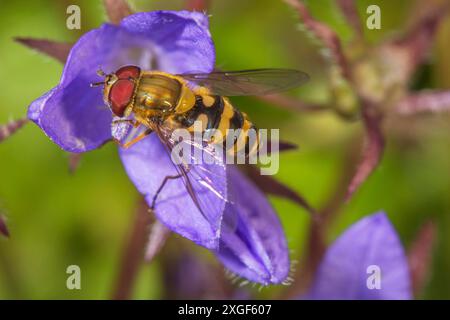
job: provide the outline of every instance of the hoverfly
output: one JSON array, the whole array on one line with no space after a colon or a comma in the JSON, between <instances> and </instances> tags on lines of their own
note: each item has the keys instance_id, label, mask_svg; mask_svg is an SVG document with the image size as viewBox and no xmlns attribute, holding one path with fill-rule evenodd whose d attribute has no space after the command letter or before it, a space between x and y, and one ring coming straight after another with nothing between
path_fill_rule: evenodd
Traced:
<instances>
[{"instance_id":1,"label":"hoverfly","mask_svg":"<svg viewBox=\"0 0 450 320\"><path fill-rule=\"evenodd\" d=\"M209 73L196 73L176 75L158 71L143 71L138 66L128 65L120 68L115 72L107 74L100 70L98 74L104 77L104 81L90 84L93 86L103 85L103 97L114 116L120 118L114 122L128 122L134 127L142 126L146 129L131 140L121 145L126 149L147 136L152 132L156 133L168 152L172 151L175 143L171 137L172 132L179 128L184 128L192 132L194 122L200 121L202 130L218 130L225 138L219 142L225 144L228 129L241 129L239 137L233 141L234 150L245 148L246 153L254 152L258 147L258 140L252 145L248 145L247 132L255 128L247 115L233 106L227 96L265 95L293 88L307 81L308 75L300 71L288 69L260 69L224 72L216 71ZM201 213L205 216L188 173L193 169L183 165L176 165L178 174L173 176L167 176L162 183L154 197L151 207L153 209L157 196L168 180L181 177L190 196ZM202 182L212 184L212 180L205 177ZM197 173L197 178L201 179L202 173ZM132 121L128 118L133 115Z\"/></svg>"}]
</instances>

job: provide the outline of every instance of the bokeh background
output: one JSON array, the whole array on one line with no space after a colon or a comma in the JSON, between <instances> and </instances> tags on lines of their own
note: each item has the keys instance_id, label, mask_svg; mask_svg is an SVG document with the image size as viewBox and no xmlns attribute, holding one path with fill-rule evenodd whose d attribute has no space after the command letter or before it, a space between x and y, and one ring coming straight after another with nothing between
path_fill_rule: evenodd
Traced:
<instances>
[{"instance_id":1,"label":"bokeh background","mask_svg":"<svg viewBox=\"0 0 450 320\"><path fill-rule=\"evenodd\" d=\"M30 124L0 145L0 211L6 216L11 235L9 239L0 237L0 299L45 299L52 298L75 299L107 299L113 295L123 249L128 239L140 197L125 173L119 160L116 145L110 144L83 156L78 169L71 175L68 169L68 155L51 142L36 125ZM395 124L396 130L387 130L387 148L380 166L348 203L342 205L326 237L330 243L348 226L362 217L381 209L385 210L396 228L407 250L425 222L435 221L436 234L428 280L419 297L425 299L449 299L450 295L450 119L448 113L410 117ZM218 66L223 69L243 69L263 67L282 67L297 68L310 74L311 82L290 94L304 101L333 104L327 88L327 66L317 44L298 28L298 18L286 4L277 0L213 0L209 11L211 30L216 45ZM73 42L82 34L107 20L101 1L12 1L0 0L0 123L23 117L30 102L57 84L63 67L55 60L32 51L13 41L13 37L31 37ZM232 101L248 114L260 128L280 128L281 137L300 146L299 150L283 153L277 178L300 193L319 209L335 192L352 152L358 156L362 147L363 128L360 121L348 121L331 110L318 112L292 112L254 98L237 98ZM142 264L131 298L152 299L168 297L164 261L190 251L198 258L220 269L211 254L172 234L172 240L181 243L146 265ZM412 88L450 88L450 18L441 24L425 63L411 82ZM366 18L365 9L370 3L380 5L382 12L382 30L364 30L365 36L370 44L400 34L428 1L398 1L362 0L357 2L360 14ZM290 201L271 196L271 201L279 214L286 232L293 259L300 259L305 250L310 219L305 210ZM350 39L351 31L333 0L307 1L313 16L333 27L344 42ZM133 10L182 9L185 1L129 1ZM66 267L73 264L80 265L82 273L82 290L67 290L66 285ZM81 7L82 30L67 30L66 25L66 7L75 3ZM282 289L275 287L254 292L259 297L272 297ZM185 278L191 277L186 268Z\"/></svg>"}]
</instances>

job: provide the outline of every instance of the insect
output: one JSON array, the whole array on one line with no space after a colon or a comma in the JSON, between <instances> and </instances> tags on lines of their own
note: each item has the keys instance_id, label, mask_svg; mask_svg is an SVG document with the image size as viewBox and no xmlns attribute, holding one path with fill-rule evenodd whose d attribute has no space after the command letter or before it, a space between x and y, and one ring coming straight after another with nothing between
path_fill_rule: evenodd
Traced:
<instances>
[{"instance_id":1,"label":"insect","mask_svg":"<svg viewBox=\"0 0 450 320\"><path fill-rule=\"evenodd\" d=\"M103 85L103 94L104 100L115 116L120 118L115 122L128 122L135 127L144 126L145 130L130 141L121 145L127 148L154 132L157 134L167 151L171 152L175 143L171 138L171 134L175 129L184 128L190 132L194 131L194 122L200 122L200 131L215 130L220 131L221 140L215 140L214 143L221 143L233 152L244 151L247 155L255 151L258 147L258 140L253 139L251 144L248 133L255 128L247 115L233 106L227 96L267 95L295 87L309 80L307 74L300 71L288 69L258 69L226 72L216 71L209 73L196 73L175 75L158 71L143 71L138 66L127 65L110 74L106 74L100 70L98 74L104 77L104 81L90 84L93 86ZM197 207L202 212L202 207L196 196L195 188L189 178L194 166L176 165L178 174L166 177L154 197L152 207L154 207L157 196L168 180L182 177L187 190ZM228 139L228 129L240 129L238 135L232 137L232 143ZM212 184L211 179L204 177L206 172L198 173L198 178ZM129 119L132 114L133 120Z\"/></svg>"}]
</instances>

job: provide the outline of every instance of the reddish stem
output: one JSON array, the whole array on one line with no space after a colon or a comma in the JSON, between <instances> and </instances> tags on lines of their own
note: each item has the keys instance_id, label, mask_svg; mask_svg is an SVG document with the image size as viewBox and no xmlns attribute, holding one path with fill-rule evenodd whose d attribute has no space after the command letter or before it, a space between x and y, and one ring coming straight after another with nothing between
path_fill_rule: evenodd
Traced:
<instances>
[{"instance_id":1,"label":"reddish stem","mask_svg":"<svg viewBox=\"0 0 450 320\"><path fill-rule=\"evenodd\" d=\"M135 215L135 219L128 236L128 239L125 245L120 262L120 267L115 286L112 295L112 299L121 300L130 299L136 278L143 260L145 246L147 241L148 229L151 219L147 204L143 198L139 204Z\"/></svg>"},{"instance_id":2,"label":"reddish stem","mask_svg":"<svg viewBox=\"0 0 450 320\"><path fill-rule=\"evenodd\" d=\"M187 0L185 6L187 10L193 11L197 11L202 12L207 11L210 5L211 0Z\"/></svg>"}]
</instances>

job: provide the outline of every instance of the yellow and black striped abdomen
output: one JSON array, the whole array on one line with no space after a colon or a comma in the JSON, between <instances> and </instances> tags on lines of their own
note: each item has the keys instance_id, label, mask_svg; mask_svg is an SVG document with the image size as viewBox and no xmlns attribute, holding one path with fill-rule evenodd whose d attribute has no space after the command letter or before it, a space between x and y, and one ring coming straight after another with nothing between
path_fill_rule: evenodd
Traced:
<instances>
[{"instance_id":1,"label":"yellow and black striped abdomen","mask_svg":"<svg viewBox=\"0 0 450 320\"><path fill-rule=\"evenodd\" d=\"M229 154L235 154L238 152L245 152L246 157L258 149L258 135L255 127L249 120L246 114L233 107L227 98L219 96L197 95L194 107L187 112L183 114L176 116L175 120L183 127L193 132L195 131L194 123L197 121L201 123L201 127L203 132L207 130L218 130L222 139L218 138L216 134L213 143L222 143Z\"/></svg>"}]
</instances>

